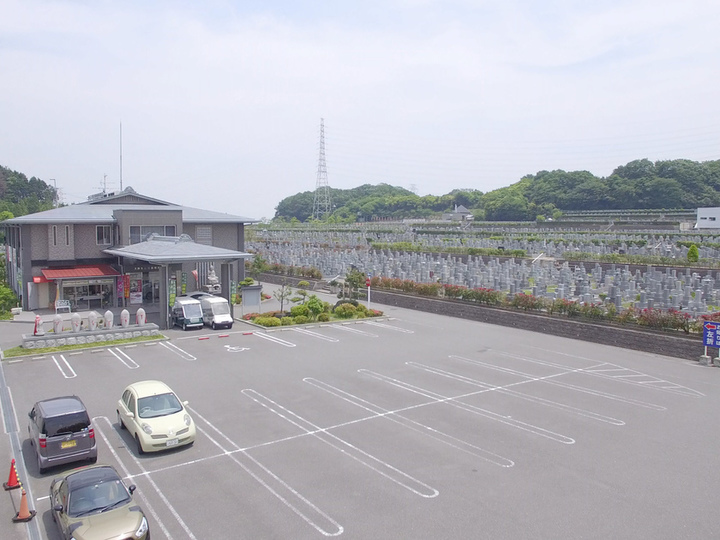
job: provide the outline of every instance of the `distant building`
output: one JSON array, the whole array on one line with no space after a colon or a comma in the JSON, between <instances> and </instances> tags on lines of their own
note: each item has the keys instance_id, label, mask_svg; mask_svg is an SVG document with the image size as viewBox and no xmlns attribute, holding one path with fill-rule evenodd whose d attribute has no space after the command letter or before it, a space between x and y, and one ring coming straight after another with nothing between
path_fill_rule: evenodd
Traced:
<instances>
[{"instance_id":1,"label":"distant building","mask_svg":"<svg viewBox=\"0 0 720 540\"><path fill-rule=\"evenodd\" d=\"M697 209L697 220L695 226L696 229L720 229L720 207L706 207Z\"/></svg>"},{"instance_id":2,"label":"distant building","mask_svg":"<svg viewBox=\"0 0 720 540\"><path fill-rule=\"evenodd\" d=\"M468 221L473 219L473 215L467 208L462 205L455 205L454 211L450 213L444 214L442 219L450 221Z\"/></svg>"}]
</instances>

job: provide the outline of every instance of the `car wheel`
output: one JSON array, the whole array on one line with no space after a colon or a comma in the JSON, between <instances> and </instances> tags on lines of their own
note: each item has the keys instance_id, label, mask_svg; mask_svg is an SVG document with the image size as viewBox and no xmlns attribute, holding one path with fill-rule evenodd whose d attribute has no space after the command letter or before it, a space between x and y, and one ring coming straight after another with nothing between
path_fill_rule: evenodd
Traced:
<instances>
[{"instance_id":1,"label":"car wheel","mask_svg":"<svg viewBox=\"0 0 720 540\"><path fill-rule=\"evenodd\" d=\"M116 411L117 415L117 419L118 425L120 429L126 429L126 428L123 422L120 414L119 411Z\"/></svg>"},{"instance_id":2,"label":"car wheel","mask_svg":"<svg viewBox=\"0 0 720 540\"><path fill-rule=\"evenodd\" d=\"M215 330L216 330L216 325L214 321L211 325L212 329Z\"/></svg>"},{"instance_id":3,"label":"car wheel","mask_svg":"<svg viewBox=\"0 0 720 540\"><path fill-rule=\"evenodd\" d=\"M96 456L94 457L93 457L88 460L90 464L94 464L97 463L97 456Z\"/></svg>"},{"instance_id":4,"label":"car wheel","mask_svg":"<svg viewBox=\"0 0 720 540\"><path fill-rule=\"evenodd\" d=\"M138 453L141 455L145 453L145 452L142 447L142 445L139 438L137 434L136 433L135 438L138 450Z\"/></svg>"},{"instance_id":5,"label":"car wheel","mask_svg":"<svg viewBox=\"0 0 720 540\"><path fill-rule=\"evenodd\" d=\"M183 322L182 326L182 330L185 331L186 331L187 327L185 322Z\"/></svg>"}]
</instances>

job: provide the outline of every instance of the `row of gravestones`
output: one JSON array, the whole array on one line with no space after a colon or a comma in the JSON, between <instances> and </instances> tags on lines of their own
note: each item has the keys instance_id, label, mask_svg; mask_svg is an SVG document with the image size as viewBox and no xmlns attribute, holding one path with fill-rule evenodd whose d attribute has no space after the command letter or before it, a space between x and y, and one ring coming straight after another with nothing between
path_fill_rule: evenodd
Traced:
<instances>
[{"instance_id":1,"label":"row of gravestones","mask_svg":"<svg viewBox=\"0 0 720 540\"><path fill-rule=\"evenodd\" d=\"M551 257L561 257L567 252L585 252L597 255L605 255L618 252L636 256L659 256L683 260L687 258L688 248L684 245L677 246L677 241L698 242L700 258L711 259L720 257L720 250L712 246L703 246L700 238L695 235L668 237L647 235L643 236L611 235L561 235L554 239L543 234L543 240L531 240L520 237L514 239L508 231L509 236L500 239L468 235L462 236L420 235L409 232L399 233L369 233L365 235L357 233L340 234L334 233L283 231L273 231L258 235L265 240L265 247L269 250L271 243L347 248L366 245L367 239L382 243L410 242L416 245L432 250L456 248L475 248L515 250L523 250L529 254L543 253ZM646 245L637 245L641 240Z\"/></svg>"},{"instance_id":2,"label":"row of gravestones","mask_svg":"<svg viewBox=\"0 0 720 540\"><path fill-rule=\"evenodd\" d=\"M330 249L291 244L272 244L268 247L254 242L249 248L259 253L271 263L298 266L312 266L318 268L326 279L345 276L350 269L356 268L367 274L426 283L436 282L473 288L486 287L511 293L526 292L552 299L562 298L592 303L607 298L619 308L630 305L642 308L678 309L693 313L706 313L720 303L720 272L709 272L705 275L672 269L660 271L649 266L645 272L638 270L632 273L627 265L610 265L609 269L595 263L588 271L583 263L572 265L566 262L560 265L548 261L506 260L492 259L485 261L480 257L458 257L439 254L386 251L370 251L366 249Z\"/></svg>"}]
</instances>

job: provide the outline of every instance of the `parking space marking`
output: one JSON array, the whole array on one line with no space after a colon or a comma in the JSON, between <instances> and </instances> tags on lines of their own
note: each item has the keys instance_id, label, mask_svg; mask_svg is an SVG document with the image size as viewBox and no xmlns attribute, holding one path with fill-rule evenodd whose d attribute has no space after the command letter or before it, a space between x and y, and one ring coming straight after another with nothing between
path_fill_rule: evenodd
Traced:
<instances>
[{"instance_id":1,"label":"parking space marking","mask_svg":"<svg viewBox=\"0 0 720 540\"><path fill-rule=\"evenodd\" d=\"M288 508L316 530L325 536L338 536L344 532L344 528L283 480L244 450L226 435L194 409L188 407L195 417L200 419L222 438L235 448L235 450L227 450L205 430L196 424L196 428L201 432L226 455L262 486L270 492ZM246 463L240 460L240 456L250 462ZM271 486L269 482L274 482L276 487ZM283 490L284 494L279 493L278 488ZM255 467L256 471L252 471L251 467ZM302 505L302 509L297 507Z\"/></svg>"},{"instance_id":2,"label":"parking space marking","mask_svg":"<svg viewBox=\"0 0 720 540\"><path fill-rule=\"evenodd\" d=\"M330 325L327 327L331 328L343 330L349 332L355 333L360 335L364 335L364 336L377 338L379 336L370 332L364 331L349 327L345 325Z\"/></svg>"},{"instance_id":3,"label":"parking space marking","mask_svg":"<svg viewBox=\"0 0 720 540\"><path fill-rule=\"evenodd\" d=\"M363 324L371 325L380 327L392 330L399 332L413 334L415 333L415 331L394 326L378 322L372 321L362 321Z\"/></svg>"},{"instance_id":4,"label":"parking space marking","mask_svg":"<svg viewBox=\"0 0 720 540\"><path fill-rule=\"evenodd\" d=\"M512 467L515 463L509 459L492 452L476 446L417 421L410 419L399 414L403 409L396 411L388 410L352 394L313 378L305 378L304 381L347 402L372 413L373 416L358 421L363 421L375 418L384 418L401 425L408 429L424 435L453 448L470 454L496 465L503 467ZM325 429L333 429L337 426Z\"/></svg>"},{"instance_id":5,"label":"parking space marking","mask_svg":"<svg viewBox=\"0 0 720 540\"><path fill-rule=\"evenodd\" d=\"M226 352L240 352L248 350L250 350L250 348L237 346L223 345L226 350Z\"/></svg>"},{"instance_id":6,"label":"parking space marking","mask_svg":"<svg viewBox=\"0 0 720 540\"><path fill-rule=\"evenodd\" d=\"M349 457L402 487L424 498L432 498L438 495L438 491L417 479L337 436L318 426L267 397L251 389L246 389L241 392L281 418Z\"/></svg>"},{"instance_id":7,"label":"parking space marking","mask_svg":"<svg viewBox=\"0 0 720 540\"><path fill-rule=\"evenodd\" d=\"M327 341L332 342L339 342L339 339L330 337L308 329L300 328L291 328L293 331L314 337Z\"/></svg>"},{"instance_id":8,"label":"parking space marking","mask_svg":"<svg viewBox=\"0 0 720 540\"><path fill-rule=\"evenodd\" d=\"M190 361L194 361L198 359L191 354L184 350L178 347L171 342L160 342L160 345L164 347L185 360Z\"/></svg>"},{"instance_id":9,"label":"parking space marking","mask_svg":"<svg viewBox=\"0 0 720 540\"><path fill-rule=\"evenodd\" d=\"M132 479L138 476L144 476L167 507L173 516L191 540L197 540L195 536L163 493L158 486L144 468L140 461L128 450L128 454L138 467L144 473L141 475L135 475L131 474L112 445L97 421L95 420L102 420L114 431L112 424L106 416L93 417L96 430L100 435L123 471L125 478ZM144 502L145 506L156 521L165 535L170 540L174 539L141 489L137 492Z\"/></svg>"},{"instance_id":10,"label":"parking space marking","mask_svg":"<svg viewBox=\"0 0 720 540\"><path fill-rule=\"evenodd\" d=\"M295 347L296 344L268 334L264 333L260 333L256 332L251 335L256 336L278 344L287 347Z\"/></svg>"},{"instance_id":11,"label":"parking space marking","mask_svg":"<svg viewBox=\"0 0 720 540\"><path fill-rule=\"evenodd\" d=\"M580 371L589 375L643 387L695 398L705 397L705 394L690 388L662 379L611 363L603 362L565 353L553 353L559 355L594 363L590 367L580 370L553 362L511 354L496 350L501 355L541 365L548 366L568 371ZM643 380L634 379L636 375L641 376Z\"/></svg>"},{"instance_id":12,"label":"parking space marking","mask_svg":"<svg viewBox=\"0 0 720 540\"><path fill-rule=\"evenodd\" d=\"M659 405L621 396L614 394L551 379L544 379L537 382L556 386L587 394L596 396L641 407L659 411L665 411L666 407ZM536 377L528 373L502 366L498 366L480 361L466 358L455 355L451 355L448 357L483 367L488 369L532 379L536 379Z\"/></svg>"},{"instance_id":13,"label":"parking space marking","mask_svg":"<svg viewBox=\"0 0 720 540\"><path fill-rule=\"evenodd\" d=\"M65 358L64 355L59 355L59 357L68 369L70 374L66 373L65 371L58 361L55 355L53 355L52 358L55 364L62 374L66 379L75 378L77 375L70 364Z\"/></svg>"},{"instance_id":14,"label":"parking space marking","mask_svg":"<svg viewBox=\"0 0 720 540\"><path fill-rule=\"evenodd\" d=\"M564 444L574 444L575 440L564 435L556 433L541 427L523 422L482 408L463 403L457 400L489 391L482 390L452 397L444 396L436 393L366 369L360 369L359 372L402 389L433 400L427 403L412 406L407 409L420 407L438 403L443 403L512 427Z\"/></svg>"},{"instance_id":15,"label":"parking space marking","mask_svg":"<svg viewBox=\"0 0 720 540\"><path fill-rule=\"evenodd\" d=\"M124 352L118 348L113 349L109 347L108 351L119 360L127 367L130 369L136 369L140 367L137 363ZM121 356L125 356L124 360Z\"/></svg>"},{"instance_id":16,"label":"parking space marking","mask_svg":"<svg viewBox=\"0 0 720 540\"><path fill-rule=\"evenodd\" d=\"M528 401L534 403L566 411L580 416L618 426L626 425L624 421L603 415L595 412L582 409L558 402L539 397L533 396L509 389L505 386L497 386L474 379L458 374L436 368L413 362L406 362L407 365L424 371L433 374L481 388L488 391L493 391ZM526 378L522 383L534 382L541 379L534 378L530 379Z\"/></svg>"}]
</instances>

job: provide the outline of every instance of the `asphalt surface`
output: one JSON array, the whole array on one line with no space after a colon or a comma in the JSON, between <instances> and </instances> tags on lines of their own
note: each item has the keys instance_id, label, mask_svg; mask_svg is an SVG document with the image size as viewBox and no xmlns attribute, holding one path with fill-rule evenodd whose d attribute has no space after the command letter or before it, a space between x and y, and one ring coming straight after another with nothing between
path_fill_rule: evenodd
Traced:
<instances>
[{"instance_id":1,"label":"asphalt surface","mask_svg":"<svg viewBox=\"0 0 720 540\"><path fill-rule=\"evenodd\" d=\"M99 444L99 462L113 464L129 482L137 485L136 499L148 515L153 538L194 539L317 539L327 537L389 539L485 538L688 539L720 537L720 524L713 513L720 475L713 462L720 440L714 414L720 405L720 370L681 360L383 306L384 320L265 333L237 322L231 331L169 331L170 342L3 362L2 404L6 435L0 439L0 457L9 464L13 452L21 463L38 517L28 525L11 524L11 494L0 499L8 524L0 526L2 539L56 539L46 496L52 478L70 466L39 475L26 439L26 413L37 399L69 394L81 395L93 417ZM128 436L116 426L115 405L125 385L142 379L162 379L188 404L199 429L195 445L160 454L139 456ZM19 323L2 323L0 342L19 329Z\"/></svg>"}]
</instances>

